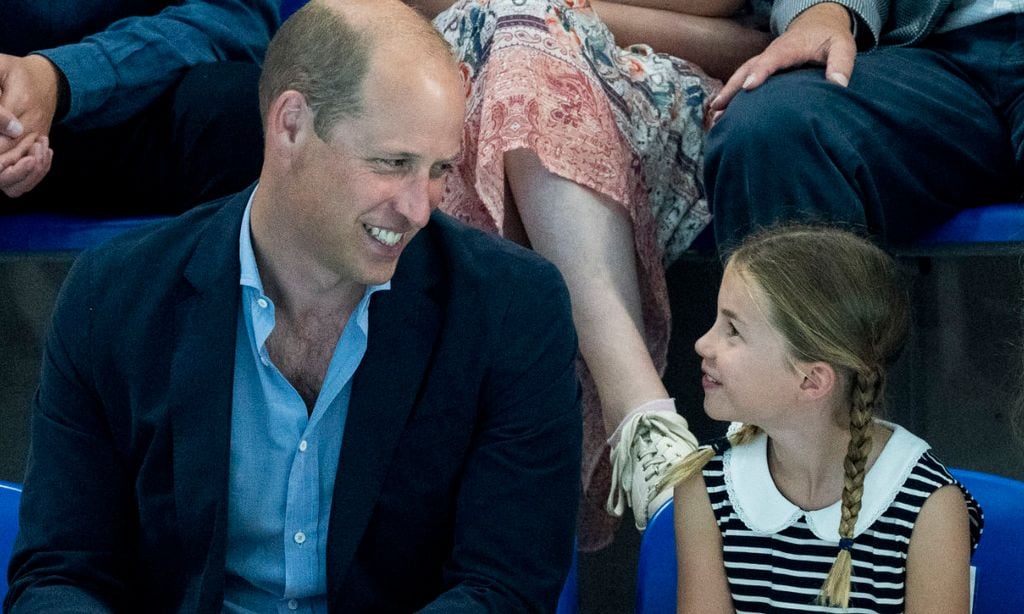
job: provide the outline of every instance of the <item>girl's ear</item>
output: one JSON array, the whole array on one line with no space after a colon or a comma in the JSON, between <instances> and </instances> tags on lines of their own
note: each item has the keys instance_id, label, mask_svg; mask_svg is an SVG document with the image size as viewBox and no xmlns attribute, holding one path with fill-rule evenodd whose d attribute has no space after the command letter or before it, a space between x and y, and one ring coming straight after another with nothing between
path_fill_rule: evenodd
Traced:
<instances>
[{"instance_id":1,"label":"girl's ear","mask_svg":"<svg viewBox=\"0 0 1024 614\"><path fill-rule=\"evenodd\" d=\"M800 386L801 392L806 398L814 400L830 395L837 385L838 375L834 367L827 362L817 361L819 362L803 363L799 364L799 371L805 376Z\"/></svg>"}]
</instances>

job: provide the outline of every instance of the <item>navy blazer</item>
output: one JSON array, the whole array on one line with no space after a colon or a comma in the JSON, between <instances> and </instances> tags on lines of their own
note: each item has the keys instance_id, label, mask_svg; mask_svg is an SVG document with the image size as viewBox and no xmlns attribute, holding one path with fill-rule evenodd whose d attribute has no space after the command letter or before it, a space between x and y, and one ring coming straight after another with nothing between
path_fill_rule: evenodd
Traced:
<instances>
[{"instance_id":1,"label":"navy blazer","mask_svg":"<svg viewBox=\"0 0 1024 614\"><path fill-rule=\"evenodd\" d=\"M328 539L327 583L330 612L552 612L571 559L578 495L581 436L579 392L574 363L577 349L567 290L554 267L532 253L435 213L402 254L390 290L372 295L368 349L356 373L332 503ZM10 589L5 606L15 612L219 612L222 605L226 543L229 449L235 334L240 301L238 232L250 189L154 227L127 235L80 256L62 288L46 345L41 383L34 405L31 446L21 512L21 526L9 572Z\"/></svg>"}]
</instances>

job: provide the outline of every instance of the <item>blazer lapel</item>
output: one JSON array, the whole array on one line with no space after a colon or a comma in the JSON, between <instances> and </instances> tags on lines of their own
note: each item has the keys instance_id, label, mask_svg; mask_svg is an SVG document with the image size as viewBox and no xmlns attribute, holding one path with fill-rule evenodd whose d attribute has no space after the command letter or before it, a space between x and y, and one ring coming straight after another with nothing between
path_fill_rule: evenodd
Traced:
<instances>
[{"instance_id":1,"label":"blazer lapel","mask_svg":"<svg viewBox=\"0 0 1024 614\"><path fill-rule=\"evenodd\" d=\"M169 385L173 444L173 471L179 538L189 584L181 605L182 611L220 611L222 603L224 564L226 554L227 498L233 370L239 291L238 235L243 211L251 190L247 190L227 202L202 229L191 258L186 267L180 299L174 313L175 339Z\"/></svg>"},{"instance_id":2,"label":"blazer lapel","mask_svg":"<svg viewBox=\"0 0 1024 614\"><path fill-rule=\"evenodd\" d=\"M397 444L425 377L441 324L442 307L436 291L438 274L431 257L427 227L404 251L390 290L375 294L371 300L367 351L355 375L332 503L328 533L327 571L330 611L336 611L342 583L370 518Z\"/></svg>"}]
</instances>

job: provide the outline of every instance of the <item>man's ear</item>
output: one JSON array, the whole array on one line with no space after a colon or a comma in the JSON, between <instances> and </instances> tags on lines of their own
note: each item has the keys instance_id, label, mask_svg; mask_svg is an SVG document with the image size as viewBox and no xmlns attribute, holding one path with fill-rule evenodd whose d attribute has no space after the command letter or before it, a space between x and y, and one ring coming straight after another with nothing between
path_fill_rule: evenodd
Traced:
<instances>
[{"instance_id":1,"label":"man's ear","mask_svg":"<svg viewBox=\"0 0 1024 614\"><path fill-rule=\"evenodd\" d=\"M300 92L293 90L287 90L279 95L272 103L268 111L266 136L268 143L278 147L291 148L297 145L301 145L312 131L313 115L306 102L305 98Z\"/></svg>"},{"instance_id":2,"label":"man's ear","mask_svg":"<svg viewBox=\"0 0 1024 614\"><path fill-rule=\"evenodd\" d=\"M831 393L837 385L838 375L834 367L826 362L819 361L808 363L802 363L797 366L804 378L800 385L801 393L808 398L816 400L824 397Z\"/></svg>"}]
</instances>

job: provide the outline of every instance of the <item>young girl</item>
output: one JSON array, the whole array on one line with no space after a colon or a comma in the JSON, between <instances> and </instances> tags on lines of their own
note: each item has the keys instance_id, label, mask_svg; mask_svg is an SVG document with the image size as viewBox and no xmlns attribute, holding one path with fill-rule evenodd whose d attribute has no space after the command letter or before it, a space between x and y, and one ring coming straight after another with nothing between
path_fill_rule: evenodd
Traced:
<instances>
[{"instance_id":1,"label":"young girl","mask_svg":"<svg viewBox=\"0 0 1024 614\"><path fill-rule=\"evenodd\" d=\"M843 231L790 226L750 237L729 259L720 288L716 323L695 345L701 357L706 413L715 419L735 421L729 436L693 453L666 478L675 482L675 520L679 570L678 611L687 613L809 611L892 612L922 613L969 612L969 558L981 532L982 517L977 503L930 453L927 444L901 427L873 418L883 399L885 371L903 345L909 322L908 298L900 286L893 261L869 242Z\"/></svg>"}]
</instances>

